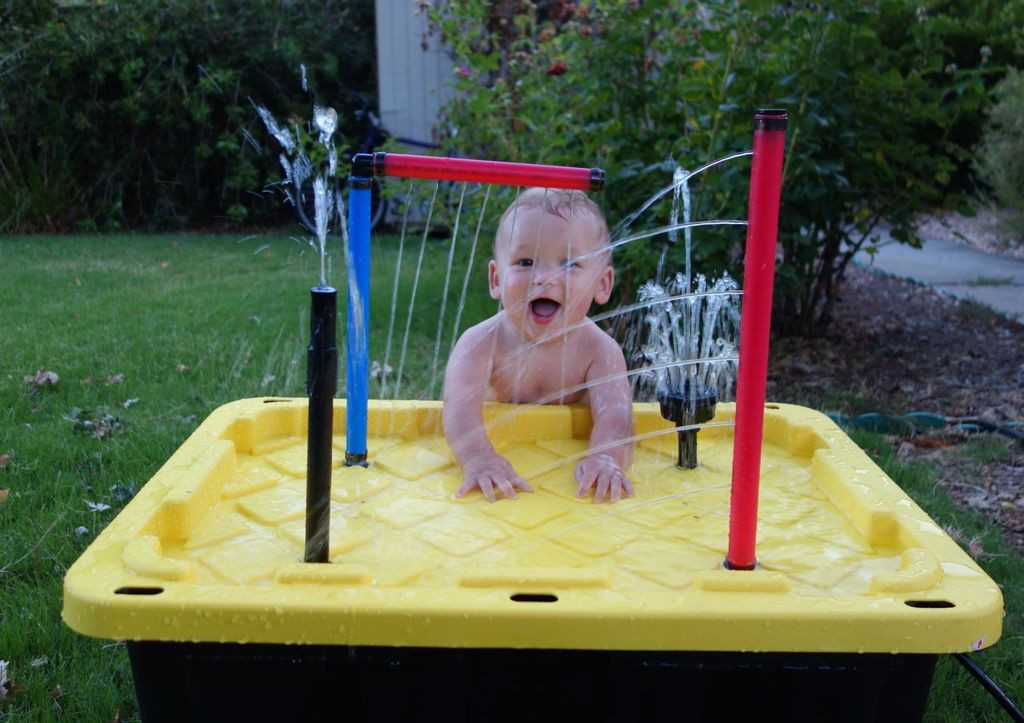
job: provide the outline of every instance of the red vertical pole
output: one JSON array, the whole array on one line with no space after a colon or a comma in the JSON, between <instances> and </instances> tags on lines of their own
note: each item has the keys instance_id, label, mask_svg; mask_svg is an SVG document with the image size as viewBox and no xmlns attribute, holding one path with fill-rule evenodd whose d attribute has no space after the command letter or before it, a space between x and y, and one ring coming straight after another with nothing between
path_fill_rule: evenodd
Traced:
<instances>
[{"instance_id":1,"label":"red vertical pole","mask_svg":"<svg viewBox=\"0 0 1024 723\"><path fill-rule=\"evenodd\" d=\"M726 566L731 569L750 570L756 566L755 549L759 482L775 259L787 113L783 110L758 109L755 115L742 305L729 531L729 542Z\"/></svg>"}]
</instances>

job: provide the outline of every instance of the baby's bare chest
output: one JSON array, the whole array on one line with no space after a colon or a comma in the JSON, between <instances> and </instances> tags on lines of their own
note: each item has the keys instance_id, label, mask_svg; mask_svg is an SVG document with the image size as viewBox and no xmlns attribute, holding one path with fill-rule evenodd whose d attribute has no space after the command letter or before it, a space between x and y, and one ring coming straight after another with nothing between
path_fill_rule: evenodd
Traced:
<instances>
[{"instance_id":1,"label":"baby's bare chest","mask_svg":"<svg viewBox=\"0 0 1024 723\"><path fill-rule=\"evenodd\" d=\"M521 355L519 359L509 358L495 365L491 375L489 396L494 401L521 403L556 404L580 401L585 395L585 383L590 361L585 355L573 350L570 345L559 345L559 348L537 350Z\"/></svg>"}]
</instances>

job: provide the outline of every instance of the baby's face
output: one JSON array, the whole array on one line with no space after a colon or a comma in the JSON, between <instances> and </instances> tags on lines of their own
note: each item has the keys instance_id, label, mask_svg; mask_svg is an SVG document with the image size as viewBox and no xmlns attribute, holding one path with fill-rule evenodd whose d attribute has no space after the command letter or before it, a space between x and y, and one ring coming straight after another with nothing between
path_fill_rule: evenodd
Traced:
<instances>
[{"instance_id":1,"label":"baby's face","mask_svg":"<svg viewBox=\"0 0 1024 723\"><path fill-rule=\"evenodd\" d=\"M526 342L556 336L583 320L593 302L604 303L610 296L614 276L607 253L600 253L605 245L594 220L588 215L578 215L568 221L538 208L520 209L506 220L509 229L500 229L494 258L489 267L491 297L500 299L511 324Z\"/></svg>"}]
</instances>

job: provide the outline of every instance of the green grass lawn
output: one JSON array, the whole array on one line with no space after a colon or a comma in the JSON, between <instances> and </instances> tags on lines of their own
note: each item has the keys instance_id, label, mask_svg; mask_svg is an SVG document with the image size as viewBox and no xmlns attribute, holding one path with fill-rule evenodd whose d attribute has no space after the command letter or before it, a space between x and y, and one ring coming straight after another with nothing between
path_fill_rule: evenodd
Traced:
<instances>
[{"instance_id":1,"label":"green grass lawn","mask_svg":"<svg viewBox=\"0 0 1024 723\"><path fill-rule=\"evenodd\" d=\"M67 569L131 496L216 406L248 396L302 396L308 335L308 290L319 277L319 258L307 246L284 236L122 235L0 238L0 402L0 660L6 660L12 691L0 705L0 719L97 721L130 720L137 716L125 646L72 633L60 620L62 578ZM960 531L963 541L982 540L980 562L1003 587L1008 611L1002 643L976 656L1017 701L1024 699L1021 658L1024 562L999 540L998 530L981 516L956 508L934 483L929 470L896 462L883 438L862 437L857 440L878 455L884 467L941 524ZM447 248L430 240L423 267L402 382L401 398L428 396ZM930 720L1002 720L1002 713L952 659L944 659L935 679ZM371 359L384 363L397 238L375 239L372 299ZM478 252L461 329L494 312L484 273L487 251ZM412 284L403 282L389 363L395 368ZM410 278L420 239L408 238L402 277ZM447 355L456 305L448 303L440 360ZM23 380L45 368L60 377L56 384L31 385ZM341 263L333 257L329 280L343 288ZM458 264L451 285L457 295L463 278Z\"/></svg>"},{"instance_id":2,"label":"green grass lawn","mask_svg":"<svg viewBox=\"0 0 1024 723\"><path fill-rule=\"evenodd\" d=\"M0 290L0 455L4 455L0 480L0 584L0 660L9 660L8 674L16 692L0 705L0 718L111 721L118 710L123 720L133 718L135 705L124 645L82 638L59 621L63 573L123 505L212 410L228 401L251 396L303 396L309 320L309 289L319 279L319 257L307 245L282 236L119 236L0 238L0 267L6 271ZM446 257L440 243L428 240L403 372L402 398L428 396ZM372 287L371 359L384 363L390 305L398 238L375 239ZM486 258L478 255L468 291L476 300L461 317L462 329L495 310L486 290ZM396 372L412 284L402 283L390 363ZM420 237L407 238L402 277L408 278L415 267ZM37 388L23 381L43 369L56 373L59 382ZM450 343L455 303L451 303L441 345L441 369ZM342 262L333 259L328 281L344 289ZM461 291L463 269L457 265L451 288ZM380 396L380 386L371 385L371 396ZM344 368L338 381L344 394Z\"/></svg>"},{"instance_id":3,"label":"green grass lawn","mask_svg":"<svg viewBox=\"0 0 1024 723\"><path fill-rule=\"evenodd\" d=\"M1000 528L984 515L958 506L936 482L937 471L919 463L899 461L888 438L872 433L855 431L850 435L919 505L963 547L969 551L978 563L1001 587L1004 598L1003 634L999 644L971 655L1020 708L1024 703L1024 559L1002 540ZM944 656L940 659L933 682L926 721L944 721L948 723L1009 720L1008 716L952 656ZM963 451L963 455L979 464L992 459L992 454L1021 454L1019 447L1015 450L1001 437L981 435Z\"/></svg>"}]
</instances>

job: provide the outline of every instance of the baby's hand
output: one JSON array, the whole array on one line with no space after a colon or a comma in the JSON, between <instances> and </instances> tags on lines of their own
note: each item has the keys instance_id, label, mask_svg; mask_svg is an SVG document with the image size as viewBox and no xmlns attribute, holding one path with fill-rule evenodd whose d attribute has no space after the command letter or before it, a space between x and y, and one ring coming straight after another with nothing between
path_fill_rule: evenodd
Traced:
<instances>
[{"instance_id":1,"label":"baby's hand","mask_svg":"<svg viewBox=\"0 0 1024 723\"><path fill-rule=\"evenodd\" d=\"M586 457L576 468L575 477L578 484L577 497L583 497L592 486L594 490L593 502L601 502L606 498L611 502L616 502L624 496L631 497L634 493L634 488L614 459L609 454L597 454Z\"/></svg>"},{"instance_id":2,"label":"baby's hand","mask_svg":"<svg viewBox=\"0 0 1024 723\"><path fill-rule=\"evenodd\" d=\"M468 460L463 466L464 482L456 493L455 497L462 497L478 486L485 497L492 502L496 501L495 486L506 498L516 498L515 488L528 492L534 492L529 484L517 474L511 464L502 456L493 453Z\"/></svg>"}]
</instances>

